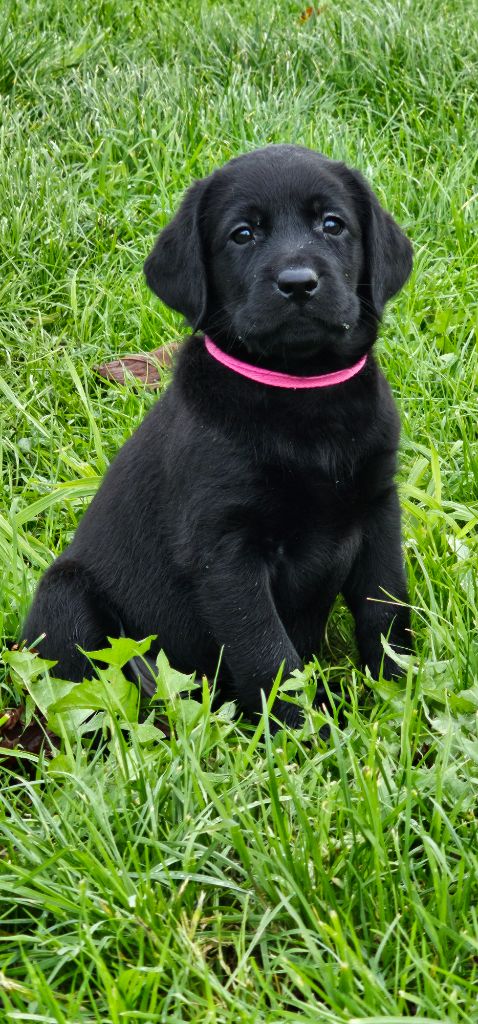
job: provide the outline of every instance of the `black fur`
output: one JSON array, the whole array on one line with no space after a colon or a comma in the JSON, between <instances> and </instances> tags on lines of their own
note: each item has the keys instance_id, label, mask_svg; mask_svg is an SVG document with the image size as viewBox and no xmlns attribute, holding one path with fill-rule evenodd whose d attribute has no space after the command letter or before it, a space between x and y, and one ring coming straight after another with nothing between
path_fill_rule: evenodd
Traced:
<instances>
[{"instance_id":1,"label":"black fur","mask_svg":"<svg viewBox=\"0 0 478 1024\"><path fill-rule=\"evenodd\" d=\"M399 508L394 480L400 424L389 388L371 353L364 369L349 382L323 389L287 391L246 380L211 359L201 336L192 336L181 349L171 386L117 456L69 546L43 577L22 634L31 642L45 631L41 654L58 660L56 675L79 681L90 668L77 646L93 650L121 631L138 639L154 632L175 668L213 675L223 646L222 676L247 712L257 712L282 662L289 673L319 651L327 617L337 593L342 592L354 615L361 659L377 675L382 659L381 634L397 649L410 649L407 591L401 551ZM299 146L271 146L236 159L190 188L175 218L160 235L144 267L148 284L159 296L224 349L247 362L300 375L320 374L353 364L374 345L384 304L402 287L412 269L411 245L358 172ZM275 713L294 724L296 713L278 702ZM287 284L292 279L306 277L306 290ZM385 658L384 672L391 674L395 666Z\"/></svg>"}]
</instances>

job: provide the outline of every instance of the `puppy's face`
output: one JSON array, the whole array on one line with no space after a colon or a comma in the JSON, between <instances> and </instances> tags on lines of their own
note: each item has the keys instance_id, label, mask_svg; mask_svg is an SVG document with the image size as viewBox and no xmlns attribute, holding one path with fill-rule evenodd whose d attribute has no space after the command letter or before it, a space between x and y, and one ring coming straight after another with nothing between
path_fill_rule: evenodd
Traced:
<instances>
[{"instance_id":1,"label":"puppy's face","mask_svg":"<svg viewBox=\"0 0 478 1024\"><path fill-rule=\"evenodd\" d=\"M360 302L357 291L363 255L360 225L352 202L343 183L325 162L308 151L272 149L239 159L219 171L208 198L205 217L205 236L209 284L208 299L208 322L213 335L218 332L242 341L251 354L264 354L286 348L297 358L332 340L338 342L357 322L360 315Z\"/></svg>"},{"instance_id":2,"label":"puppy's face","mask_svg":"<svg viewBox=\"0 0 478 1024\"><path fill-rule=\"evenodd\" d=\"M293 146L271 146L235 159L190 189L177 216L162 233L144 267L149 285L172 307L179 310L225 348L254 361L291 368L315 360L344 364L373 344L384 303L402 286L411 269L411 246L394 221L384 212L359 173L308 150Z\"/></svg>"}]
</instances>

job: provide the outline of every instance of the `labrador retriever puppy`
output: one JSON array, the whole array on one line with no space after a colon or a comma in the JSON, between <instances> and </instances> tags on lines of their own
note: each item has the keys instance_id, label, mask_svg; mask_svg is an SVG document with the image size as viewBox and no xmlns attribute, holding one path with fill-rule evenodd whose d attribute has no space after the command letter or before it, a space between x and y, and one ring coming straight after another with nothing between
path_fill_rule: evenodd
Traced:
<instances>
[{"instance_id":1,"label":"labrador retriever puppy","mask_svg":"<svg viewBox=\"0 0 478 1024\"><path fill-rule=\"evenodd\" d=\"M360 658L374 676L396 674L395 662L383 656L382 635L397 652L410 651L409 611L401 547L400 514L395 482L399 419L388 386L372 353L385 303L402 288L412 269L412 246L358 172L305 148L274 144L239 157L191 186L173 220L161 233L144 267L148 285L165 303L185 316L195 332L181 348L171 385L114 460L68 548L43 576L22 634L30 643L45 634L37 646L44 657L56 660L56 676L79 681L93 670L82 652L106 646L107 638L123 634L138 639L153 633L176 669L214 676L222 652L220 679L248 714L258 713L282 663L286 676L319 652L327 617L340 591L354 615ZM295 726L301 718L295 705L278 699L273 710L279 720Z\"/></svg>"}]
</instances>

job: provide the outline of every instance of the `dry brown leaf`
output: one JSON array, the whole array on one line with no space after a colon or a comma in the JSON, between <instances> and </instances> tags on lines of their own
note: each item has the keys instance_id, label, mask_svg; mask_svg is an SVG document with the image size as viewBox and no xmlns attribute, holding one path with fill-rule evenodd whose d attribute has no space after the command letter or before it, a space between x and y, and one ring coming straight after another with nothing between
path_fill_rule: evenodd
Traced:
<instances>
[{"instance_id":1,"label":"dry brown leaf","mask_svg":"<svg viewBox=\"0 0 478 1024\"><path fill-rule=\"evenodd\" d=\"M299 22L303 23L310 19L314 14L317 16L324 12L324 7L319 6L315 8L312 6L307 6L301 13L299 16Z\"/></svg>"},{"instance_id":2,"label":"dry brown leaf","mask_svg":"<svg viewBox=\"0 0 478 1024\"><path fill-rule=\"evenodd\" d=\"M94 369L97 374L107 379L120 383L124 383L129 375L133 376L147 386L157 388L161 380L161 369L172 365L176 353L179 347L179 343L170 343L148 353L140 353L125 355L104 364L95 365Z\"/></svg>"},{"instance_id":3,"label":"dry brown leaf","mask_svg":"<svg viewBox=\"0 0 478 1024\"><path fill-rule=\"evenodd\" d=\"M25 728L24 722L21 720L24 712L24 705L19 705L16 709L7 709L8 718L0 728L0 746L11 751L11 755L1 755L1 761L3 765L17 761L16 750L37 754L44 748L44 753L49 757L53 756L53 748L60 747L60 739L47 728L41 715L38 720L34 720Z\"/></svg>"}]
</instances>

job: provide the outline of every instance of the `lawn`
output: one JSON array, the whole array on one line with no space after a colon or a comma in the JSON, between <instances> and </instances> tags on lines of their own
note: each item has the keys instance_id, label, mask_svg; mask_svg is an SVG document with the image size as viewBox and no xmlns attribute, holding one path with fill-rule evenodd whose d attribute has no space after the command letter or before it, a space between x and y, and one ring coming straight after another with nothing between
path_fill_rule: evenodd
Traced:
<instances>
[{"instance_id":1,"label":"lawn","mask_svg":"<svg viewBox=\"0 0 478 1024\"><path fill-rule=\"evenodd\" d=\"M271 1024L324 1022L478 1024L477 720L478 706L477 584L478 460L477 432L478 324L476 276L478 260L478 27L474 0L344 0L311 9L292 0L264 3L139 0L11 0L0 11L1 172L0 177L1 317L0 356L0 629L5 647L0 706L10 710L23 703L27 720L44 711L58 744L3 761L0 809L0 1020L100 1024L141 1021ZM120 670L128 651L116 646L94 687L52 684L38 658L9 651L39 575L68 542L109 461L157 397L143 386L102 382L94 373L95 363L182 339L187 329L144 286L141 265L159 228L168 220L188 183L243 150L277 140L302 143L360 168L414 243L415 267L411 280L386 314L378 353L402 414L399 486L417 653L400 684L373 681L357 671L350 619L338 604L321 659L305 671L301 689L308 722L302 733L270 734L267 714L257 728L234 718L231 704L213 712L207 687L199 687L200 702L177 695L186 685L164 661L159 668L160 702L140 709ZM310 708L317 676L335 692L336 711L327 718Z\"/></svg>"}]
</instances>

